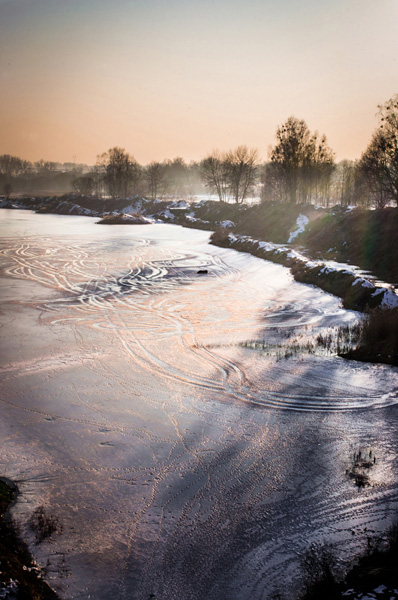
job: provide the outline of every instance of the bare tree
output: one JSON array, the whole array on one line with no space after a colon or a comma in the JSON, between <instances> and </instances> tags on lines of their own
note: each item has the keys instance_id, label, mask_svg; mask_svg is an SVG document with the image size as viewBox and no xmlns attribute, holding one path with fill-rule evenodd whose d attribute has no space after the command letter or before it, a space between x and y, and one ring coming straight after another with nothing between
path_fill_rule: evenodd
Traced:
<instances>
[{"instance_id":1,"label":"bare tree","mask_svg":"<svg viewBox=\"0 0 398 600\"><path fill-rule=\"evenodd\" d=\"M332 182L333 188L333 197L343 206L347 206L356 202L355 195L355 189L357 173L357 167L355 162L348 160L343 160L336 165L336 169L334 173Z\"/></svg>"},{"instance_id":2,"label":"bare tree","mask_svg":"<svg viewBox=\"0 0 398 600\"><path fill-rule=\"evenodd\" d=\"M281 165L275 162L266 162L261 168L260 172L261 194L261 201L264 202L270 201L283 202L286 200L286 184L284 180L283 171Z\"/></svg>"},{"instance_id":3,"label":"bare tree","mask_svg":"<svg viewBox=\"0 0 398 600\"><path fill-rule=\"evenodd\" d=\"M172 160L168 160L164 161L165 169L165 176L168 182L168 192L172 194L175 197L187 197L190 193L190 169L182 157L177 157Z\"/></svg>"},{"instance_id":4,"label":"bare tree","mask_svg":"<svg viewBox=\"0 0 398 600\"><path fill-rule=\"evenodd\" d=\"M322 202L328 206L330 198L330 188L332 175L336 168L334 160L334 154L327 144L327 140L325 134L318 139L318 131L312 137L311 142L313 149L309 156L310 168L312 175L310 183L311 189L308 201L313 202Z\"/></svg>"},{"instance_id":5,"label":"bare tree","mask_svg":"<svg viewBox=\"0 0 398 600\"><path fill-rule=\"evenodd\" d=\"M57 168L57 163L55 162L49 161L45 161L42 159L39 160L34 163L35 168L38 173L46 173L55 171Z\"/></svg>"},{"instance_id":6,"label":"bare tree","mask_svg":"<svg viewBox=\"0 0 398 600\"><path fill-rule=\"evenodd\" d=\"M229 151L225 156L229 193L236 203L241 203L253 192L258 180L258 171L259 155L257 149L250 149L246 146L242 145L233 150Z\"/></svg>"},{"instance_id":7,"label":"bare tree","mask_svg":"<svg viewBox=\"0 0 398 600\"><path fill-rule=\"evenodd\" d=\"M229 175L227 163L225 159L225 155L221 154L218 150L214 150L212 154L209 155L201 161L201 175L203 180L210 191L217 194L220 201L226 202L228 199Z\"/></svg>"},{"instance_id":8,"label":"bare tree","mask_svg":"<svg viewBox=\"0 0 398 600\"><path fill-rule=\"evenodd\" d=\"M29 162L13 156L6 154L0 156L0 174L4 175L7 178L18 176L20 174L28 171L31 165Z\"/></svg>"},{"instance_id":9,"label":"bare tree","mask_svg":"<svg viewBox=\"0 0 398 600\"><path fill-rule=\"evenodd\" d=\"M298 186L299 174L300 170L306 162L311 141L310 137L310 132L304 120L300 120L292 116L288 118L286 122L278 128L276 133L277 143L270 153L270 159L272 163L279 165L279 173L282 178L286 192L290 203L296 203Z\"/></svg>"},{"instance_id":10,"label":"bare tree","mask_svg":"<svg viewBox=\"0 0 398 600\"><path fill-rule=\"evenodd\" d=\"M373 199L375 205L380 208L393 201L398 205L398 94L396 94L383 105L378 106L380 127L375 131L366 150L361 156L360 165L365 178L367 180Z\"/></svg>"},{"instance_id":11,"label":"bare tree","mask_svg":"<svg viewBox=\"0 0 398 600\"><path fill-rule=\"evenodd\" d=\"M76 191L80 194L84 196L90 196L93 194L94 186L94 180L91 175L87 174L77 178L73 181L73 185Z\"/></svg>"},{"instance_id":12,"label":"bare tree","mask_svg":"<svg viewBox=\"0 0 398 600\"><path fill-rule=\"evenodd\" d=\"M12 186L8 183L7 182L4 186L3 190L7 200L8 200L10 196L13 191Z\"/></svg>"},{"instance_id":13,"label":"bare tree","mask_svg":"<svg viewBox=\"0 0 398 600\"><path fill-rule=\"evenodd\" d=\"M322 197L328 202L331 176L335 168L333 151L327 146L326 136L319 137L318 133L311 134L304 120L300 120L291 115L284 124L277 128L276 137L278 142L270 151L270 160L273 167L268 168L268 172L272 176L270 188L271 192L277 189L279 194L286 200L291 203L315 201ZM265 185L265 194L268 189Z\"/></svg>"},{"instance_id":14,"label":"bare tree","mask_svg":"<svg viewBox=\"0 0 398 600\"><path fill-rule=\"evenodd\" d=\"M105 192L105 169L104 165L96 164L90 172L90 176L93 182L93 187L92 194L98 197L103 197Z\"/></svg>"},{"instance_id":15,"label":"bare tree","mask_svg":"<svg viewBox=\"0 0 398 600\"><path fill-rule=\"evenodd\" d=\"M243 202L253 191L258 179L258 166L259 158L257 149L250 149L246 146L239 146L235 150L231 150L225 153L221 153L217 150L201 161L201 176L207 187L218 195L220 201L226 202L230 198L239 203Z\"/></svg>"},{"instance_id":16,"label":"bare tree","mask_svg":"<svg viewBox=\"0 0 398 600\"><path fill-rule=\"evenodd\" d=\"M164 195L166 193L168 185L166 168L166 165L158 162L151 162L144 170L144 178L146 182L148 189L150 197L153 200Z\"/></svg>"},{"instance_id":17,"label":"bare tree","mask_svg":"<svg viewBox=\"0 0 398 600\"><path fill-rule=\"evenodd\" d=\"M131 157L123 148L115 147L109 150L98 157L97 164L103 167L104 171L104 181L112 198L126 198L131 193L135 193L137 189L137 185L140 177L140 167L133 157Z\"/></svg>"}]
</instances>

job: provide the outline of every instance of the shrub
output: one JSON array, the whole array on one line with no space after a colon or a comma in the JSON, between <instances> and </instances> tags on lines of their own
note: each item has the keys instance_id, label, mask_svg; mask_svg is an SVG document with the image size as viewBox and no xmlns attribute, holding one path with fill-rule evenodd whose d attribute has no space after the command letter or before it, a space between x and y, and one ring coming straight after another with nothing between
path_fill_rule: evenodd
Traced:
<instances>
[{"instance_id":1,"label":"shrub","mask_svg":"<svg viewBox=\"0 0 398 600\"><path fill-rule=\"evenodd\" d=\"M228 234L230 233L227 229L223 228L218 228L210 237L211 242L215 244L216 245L223 245L223 244L227 245L229 242Z\"/></svg>"},{"instance_id":2,"label":"shrub","mask_svg":"<svg viewBox=\"0 0 398 600\"><path fill-rule=\"evenodd\" d=\"M43 505L36 508L29 521L29 526L35 534L36 539L36 543L40 543L45 539L51 537L55 533L61 533L63 528L56 516L47 513Z\"/></svg>"},{"instance_id":3,"label":"shrub","mask_svg":"<svg viewBox=\"0 0 398 600\"><path fill-rule=\"evenodd\" d=\"M302 559L302 566L305 578L305 589L300 600L334 600L338 595L341 587L336 578L334 572L336 565L336 559L329 545L320 546L313 543Z\"/></svg>"}]
</instances>

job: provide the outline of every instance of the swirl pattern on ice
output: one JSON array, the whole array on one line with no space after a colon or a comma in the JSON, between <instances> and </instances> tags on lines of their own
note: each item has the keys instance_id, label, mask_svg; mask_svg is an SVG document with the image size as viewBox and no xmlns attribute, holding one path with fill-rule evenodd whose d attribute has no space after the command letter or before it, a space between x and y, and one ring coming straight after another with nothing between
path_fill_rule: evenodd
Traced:
<instances>
[{"instance_id":1,"label":"swirl pattern on ice","mask_svg":"<svg viewBox=\"0 0 398 600\"><path fill-rule=\"evenodd\" d=\"M298 361L269 361L238 349L237 344L261 330L266 334L277 328L315 328L338 322L343 312L321 292L304 293L302 287L278 276L267 281L261 280L261 271L250 262L238 259L231 263L223 260L222 253L189 252L155 244L149 240L135 237L133 244L116 240L56 245L53 239L29 240L8 242L1 250L5 275L30 280L53 289L57 296L40 304L42 310L51 314L49 318L52 323L68 322L106 330L112 334L128 357L151 375L222 394L226 398L269 408L302 411L341 411L389 406L397 403L398 397L395 373L387 376L385 388L381 393L378 375L380 368L353 364L348 367L338 358L308 357L304 365Z\"/></svg>"}]
</instances>

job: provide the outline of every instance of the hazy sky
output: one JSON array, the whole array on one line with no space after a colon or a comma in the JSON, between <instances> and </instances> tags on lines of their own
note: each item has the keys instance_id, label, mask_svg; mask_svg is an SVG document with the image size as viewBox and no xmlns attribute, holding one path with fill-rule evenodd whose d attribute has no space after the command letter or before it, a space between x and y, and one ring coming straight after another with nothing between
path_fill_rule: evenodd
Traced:
<instances>
[{"instance_id":1,"label":"hazy sky","mask_svg":"<svg viewBox=\"0 0 398 600\"><path fill-rule=\"evenodd\" d=\"M7 153L31 160L40 159L94 163L97 155L116 145L123 147L142 163L181 156L188 160L198 160L215 148L225 150L243 144L258 148L262 157L266 160L268 146L274 143L275 128L291 115L305 119L310 129L325 133L338 159L359 157L377 124L376 107L398 92L398 0L18 0L0 0L0 73L1 79L0 154Z\"/></svg>"}]
</instances>

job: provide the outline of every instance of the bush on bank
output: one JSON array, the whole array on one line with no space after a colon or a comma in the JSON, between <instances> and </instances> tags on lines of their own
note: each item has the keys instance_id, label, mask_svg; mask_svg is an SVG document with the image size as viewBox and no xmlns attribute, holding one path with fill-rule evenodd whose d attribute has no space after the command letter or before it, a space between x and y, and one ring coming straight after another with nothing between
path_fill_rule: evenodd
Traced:
<instances>
[{"instance_id":1,"label":"bush on bank","mask_svg":"<svg viewBox=\"0 0 398 600\"><path fill-rule=\"evenodd\" d=\"M26 545L20 538L18 534L18 529L6 511L15 499L18 491L15 485L8 481L0 479L0 598L13 598L20 600L58 600L58 596L41 577L41 572L34 563Z\"/></svg>"}]
</instances>

